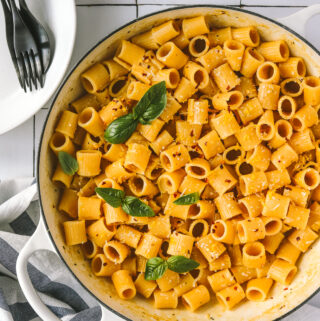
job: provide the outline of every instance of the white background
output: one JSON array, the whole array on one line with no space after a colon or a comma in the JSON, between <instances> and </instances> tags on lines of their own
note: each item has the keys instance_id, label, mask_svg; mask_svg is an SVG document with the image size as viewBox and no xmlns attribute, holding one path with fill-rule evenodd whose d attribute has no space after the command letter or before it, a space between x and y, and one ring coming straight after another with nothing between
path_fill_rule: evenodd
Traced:
<instances>
[{"instance_id":1,"label":"white background","mask_svg":"<svg viewBox=\"0 0 320 321\"><path fill-rule=\"evenodd\" d=\"M271 18L278 18L287 16L299 10L303 7L320 2L320 0L201 0L116 0L76 0L77 6L77 34L73 56L72 60L69 67L70 69L93 45L115 29L137 17L156 11L163 10L170 7L191 4L211 4L230 5L250 10ZM13 178L29 176L35 176L37 152L39 142L42 129L50 104L49 102L33 117L15 129L3 135L0 135L0 180L8 178ZM320 49L320 15L311 19L307 26L307 38L316 48ZM313 305L317 305L318 298L313 298L309 304ZM294 314L284 320L295 320ZM6 75L0 75L1 78Z\"/></svg>"}]
</instances>

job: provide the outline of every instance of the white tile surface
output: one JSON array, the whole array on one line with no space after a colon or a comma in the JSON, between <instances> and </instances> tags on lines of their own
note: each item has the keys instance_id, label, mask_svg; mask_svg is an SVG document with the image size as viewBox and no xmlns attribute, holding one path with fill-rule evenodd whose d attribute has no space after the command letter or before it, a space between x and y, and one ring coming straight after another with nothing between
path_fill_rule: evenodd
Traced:
<instances>
[{"instance_id":1,"label":"white tile surface","mask_svg":"<svg viewBox=\"0 0 320 321\"><path fill-rule=\"evenodd\" d=\"M16 128L0 136L0 180L3 179L17 177L31 177L33 174L33 150L34 138L33 127L34 117L28 120L28 121Z\"/></svg>"},{"instance_id":2,"label":"white tile surface","mask_svg":"<svg viewBox=\"0 0 320 321\"><path fill-rule=\"evenodd\" d=\"M175 7L175 5L142 5L138 7L138 17L139 17L158 11L160 11Z\"/></svg>"},{"instance_id":3,"label":"white tile surface","mask_svg":"<svg viewBox=\"0 0 320 321\"><path fill-rule=\"evenodd\" d=\"M44 123L46 118L49 111L48 109L41 109L35 116L35 162L37 159L38 151L40 139Z\"/></svg>"},{"instance_id":4,"label":"white tile surface","mask_svg":"<svg viewBox=\"0 0 320 321\"><path fill-rule=\"evenodd\" d=\"M113 31L123 25L136 18L136 6L92 6L88 7L84 6L77 6L77 30L75 46L73 56L71 60L70 66L72 66L91 48L99 41Z\"/></svg>"}]
</instances>

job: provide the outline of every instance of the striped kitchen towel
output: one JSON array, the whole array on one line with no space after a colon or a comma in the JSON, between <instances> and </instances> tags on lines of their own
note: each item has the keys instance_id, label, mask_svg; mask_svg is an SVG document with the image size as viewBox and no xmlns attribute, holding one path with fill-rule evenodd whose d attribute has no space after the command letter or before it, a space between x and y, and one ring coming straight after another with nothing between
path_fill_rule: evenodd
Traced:
<instances>
[{"instance_id":1,"label":"striped kitchen towel","mask_svg":"<svg viewBox=\"0 0 320 321\"><path fill-rule=\"evenodd\" d=\"M18 254L30 236L35 230L39 217L39 207L36 186L34 179L19 179L0 182L0 321L19 321L40 320L26 300L17 282L15 266ZM93 297L83 289L56 254L48 251L35 252L30 259L28 269L31 279L41 298L56 315L64 321L97 321L101 319L101 309ZM283 319L283 321L320 321L320 293L312 298L309 302L293 313ZM107 321L118 320L117 316L113 318L110 312Z\"/></svg>"},{"instance_id":2,"label":"striped kitchen towel","mask_svg":"<svg viewBox=\"0 0 320 321\"><path fill-rule=\"evenodd\" d=\"M35 230L39 217L39 206L35 179L25 179L9 180L0 182L0 321L35 321L40 319L25 299L17 281L15 265L19 252ZM39 251L32 255L29 262L28 269L30 277L42 300L56 315L64 321L97 321L101 319L101 309L96 301L75 279L56 254L49 251Z\"/></svg>"}]
</instances>

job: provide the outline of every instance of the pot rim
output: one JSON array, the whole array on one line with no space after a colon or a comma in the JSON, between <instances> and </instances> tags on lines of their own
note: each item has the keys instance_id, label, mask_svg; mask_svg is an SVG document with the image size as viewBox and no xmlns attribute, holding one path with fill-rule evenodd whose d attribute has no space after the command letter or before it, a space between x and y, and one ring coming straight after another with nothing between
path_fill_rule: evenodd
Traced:
<instances>
[{"instance_id":1,"label":"pot rim","mask_svg":"<svg viewBox=\"0 0 320 321\"><path fill-rule=\"evenodd\" d=\"M177 10L192 8L210 8L232 10L247 13L269 21L288 31L304 42L306 44L320 56L320 51L305 38L290 28L278 21L268 17L266 17L261 14L237 7L218 5L189 5L185 6L178 6L154 12L134 19L116 29L104 37L86 52L74 65L65 77L57 89L45 120L41 133L37 155L37 188L39 197L40 209L40 214L42 217L47 231L53 245L60 258L76 280L77 280L84 290L90 293L100 304L111 312L127 321L133 321L129 318L107 305L102 301L82 283L66 262L60 252L53 238L46 220L43 209L41 196L39 179L40 175L40 157L44 132L53 107L62 89L72 74L82 61L98 46L107 39L122 29L146 18L162 13ZM272 321L280 321L300 308L308 301L318 293L320 292L320 286L315 292L298 305L283 315Z\"/></svg>"}]
</instances>

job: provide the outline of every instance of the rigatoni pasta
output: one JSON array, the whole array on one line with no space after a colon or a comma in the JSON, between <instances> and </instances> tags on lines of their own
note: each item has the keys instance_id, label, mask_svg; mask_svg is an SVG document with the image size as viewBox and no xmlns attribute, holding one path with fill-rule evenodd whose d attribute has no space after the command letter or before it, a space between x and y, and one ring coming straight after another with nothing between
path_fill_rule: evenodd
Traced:
<instances>
[{"instance_id":1,"label":"rigatoni pasta","mask_svg":"<svg viewBox=\"0 0 320 321\"><path fill-rule=\"evenodd\" d=\"M71 246L81 245L85 259L91 260L91 267L94 277L111 278L120 299L132 299L137 295L153 299L155 307L161 309L176 309L180 301L187 310L194 311L206 304L213 304L208 289L212 289L219 303L228 310L246 299L257 302L266 300L274 283L291 284L298 270L299 258L317 240L320 224L319 125L320 81L318 77L308 75L305 62L301 57L291 56L285 40L263 42L255 26L211 28L204 16L164 21L141 34L120 42L114 56L94 64L82 73L80 81L87 94L70 103L70 109L62 112L48 146L59 160L51 180L63 189L57 209L67 218L63 224L66 245ZM117 135L121 136L130 131L126 139L118 142L111 142L107 131L118 123L130 119L134 127L123 126ZM163 262L165 269L160 277L149 279L151 261ZM180 259L197 263L189 271L177 271L172 261ZM156 86L163 86L163 96L154 98L152 92ZM147 108L160 102L164 104L160 113ZM61 162L61 155L67 155L69 163Z\"/></svg>"}]
</instances>

